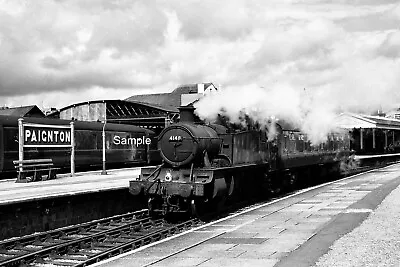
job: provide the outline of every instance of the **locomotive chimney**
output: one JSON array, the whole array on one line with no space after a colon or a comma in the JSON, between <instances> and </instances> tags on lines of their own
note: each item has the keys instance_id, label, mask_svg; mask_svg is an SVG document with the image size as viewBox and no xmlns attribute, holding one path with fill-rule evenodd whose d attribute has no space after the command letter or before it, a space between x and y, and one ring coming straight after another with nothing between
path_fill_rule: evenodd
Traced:
<instances>
[{"instance_id":1,"label":"locomotive chimney","mask_svg":"<svg viewBox=\"0 0 400 267\"><path fill-rule=\"evenodd\" d=\"M180 113L180 122L194 122L194 112L195 108L192 106L180 106L178 109Z\"/></svg>"}]
</instances>

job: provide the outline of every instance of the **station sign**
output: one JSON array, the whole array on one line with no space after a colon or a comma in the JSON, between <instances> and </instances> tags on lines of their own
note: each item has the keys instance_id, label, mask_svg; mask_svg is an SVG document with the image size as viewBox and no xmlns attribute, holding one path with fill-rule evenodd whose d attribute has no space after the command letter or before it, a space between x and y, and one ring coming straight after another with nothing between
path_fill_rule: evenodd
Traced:
<instances>
[{"instance_id":1,"label":"station sign","mask_svg":"<svg viewBox=\"0 0 400 267\"><path fill-rule=\"evenodd\" d=\"M24 149L28 147L28 148L37 147L62 147L69 148L71 152L71 157L70 161L71 165L71 176L75 176L75 129L74 122L70 122L70 125L52 125L32 123L28 122L24 122L24 118L18 118L18 152L19 168L19 172L22 172L24 167L21 162L24 160Z\"/></svg>"},{"instance_id":2,"label":"station sign","mask_svg":"<svg viewBox=\"0 0 400 267\"><path fill-rule=\"evenodd\" d=\"M70 147L72 144L72 135L70 126L50 125L45 125L25 124L23 128L23 138L25 147Z\"/></svg>"}]
</instances>

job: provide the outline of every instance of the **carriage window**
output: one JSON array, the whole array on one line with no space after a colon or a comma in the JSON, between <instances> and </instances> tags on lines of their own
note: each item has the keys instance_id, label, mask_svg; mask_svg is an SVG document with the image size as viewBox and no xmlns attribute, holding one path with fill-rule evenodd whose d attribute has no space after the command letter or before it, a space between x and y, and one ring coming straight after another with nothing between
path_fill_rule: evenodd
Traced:
<instances>
[{"instance_id":1,"label":"carriage window","mask_svg":"<svg viewBox=\"0 0 400 267\"><path fill-rule=\"evenodd\" d=\"M268 132L266 131L260 131L260 140L263 144L264 143L268 140Z\"/></svg>"},{"instance_id":2,"label":"carriage window","mask_svg":"<svg viewBox=\"0 0 400 267\"><path fill-rule=\"evenodd\" d=\"M293 132L289 132L288 137L289 137L288 140L289 141L288 152L292 153L296 153L296 137L294 133Z\"/></svg>"},{"instance_id":3,"label":"carriage window","mask_svg":"<svg viewBox=\"0 0 400 267\"><path fill-rule=\"evenodd\" d=\"M4 136L4 147L5 151L18 151L18 129L8 128L5 127L4 130L3 134Z\"/></svg>"},{"instance_id":4,"label":"carriage window","mask_svg":"<svg viewBox=\"0 0 400 267\"><path fill-rule=\"evenodd\" d=\"M299 152L303 152L304 148L304 134L299 133L297 134L296 135L296 147Z\"/></svg>"}]
</instances>

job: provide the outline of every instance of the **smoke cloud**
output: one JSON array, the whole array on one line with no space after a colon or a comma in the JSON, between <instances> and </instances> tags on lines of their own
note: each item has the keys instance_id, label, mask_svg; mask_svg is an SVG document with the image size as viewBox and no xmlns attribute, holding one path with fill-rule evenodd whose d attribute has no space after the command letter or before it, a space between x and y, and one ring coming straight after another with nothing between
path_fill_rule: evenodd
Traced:
<instances>
[{"instance_id":1,"label":"smoke cloud","mask_svg":"<svg viewBox=\"0 0 400 267\"><path fill-rule=\"evenodd\" d=\"M206 96L196 103L196 112L200 117L209 121L213 121L218 114L225 115L234 123L243 123L242 119L243 113L259 123L263 127L267 127L273 137L274 129L274 122L284 121L303 131L308 134L308 138L315 144L324 141L328 132L333 130L334 112L334 107L328 103L323 105L316 101L316 95L311 94L307 89L300 89L294 88L286 84L268 88L263 88L256 85L250 85L246 87L231 89L227 88L215 94Z\"/></svg>"},{"instance_id":2,"label":"smoke cloud","mask_svg":"<svg viewBox=\"0 0 400 267\"><path fill-rule=\"evenodd\" d=\"M345 63L335 71L341 75L328 86L324 85L311 88L300 88L288 83L276 84L269 87L261 87L255 84L245 86L227 87L217 93L207 95L196 103L196 112L202 118L212 122L218 114L228 116L232 123L242 123L242 115L246 114L263 126L268 126L268 121L285 121L306 133L313 144L317 144L326 141L327 133L340 130L335 125L335 119L340 112L352 112L370 114L383 108L390 109L399 106L400 100L400 75L400 63L398 59L394 60L381 57L373 60L356 60Z\"/></svg>"}]
</instances>

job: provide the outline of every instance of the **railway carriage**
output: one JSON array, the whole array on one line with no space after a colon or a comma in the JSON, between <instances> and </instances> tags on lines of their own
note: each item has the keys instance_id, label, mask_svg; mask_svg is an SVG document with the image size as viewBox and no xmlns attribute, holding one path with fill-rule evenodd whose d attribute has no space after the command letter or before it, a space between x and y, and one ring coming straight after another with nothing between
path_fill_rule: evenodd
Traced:
<instances>
[{"instance_id":1,"label":"railway carriage","mask_svg":"<svg viewBox=\"0 0 400 267\"><path fill-rule=\"evenodd\" d=\"M282 124L276 124L276 136L271 140L267 140L267 131L250 129L234 130L219 124L204 124L194 122L194 107L180 107L181 121L164 129L158 137L158 146L164 163L157 167L143 167L139 179L130 181L130 193L134 195L147 195L149 208L152 213L160 212L164 215L173 212L190 212L196 215L202 210L218 205L229 199L235 199L245 196L252 196L278 190L294 184L300 175L307 174L309 178L318 172L331 172L338 171L340 162L349 156L349 135L345 133L333 133L329 135L328 141L317 146L313 146L305 134L292 127Z\"/></svg>"},{"instance_id":2,"label":"railway carriage","mask_svg":"<svg viewBox=\"0 0 400 267\"><path fill-rule=\"evenodd\" d=\"M107 164L148 164L157 159L158 152L156 146L155 136L154 132L140 127L129 125L106 123L105 127L106 139L106 156ZM98 122L90 122L74 121L75 129L75 164L77 168L84 168L95 165L101 166L102 162L102 136L103 124ZM0 178L4 177L6 173L16 172L12 160L18 160L18 117L6 116L0 116ZM24 159L36 159L47 158L52 159L55 167L68 168L70 165L70 148L53 148L49 147L33 148L28 147L24 149ZM70 126L70 121L64 120L43 118L24 118L25 122L38 124ZM137 145L132 142L120 142L124 139L129 140L136 140L145 137L151 140L150 145L142 144ZM115 142L115 137L119 137L119 142Z\"/></svg>"}]
</instances>

